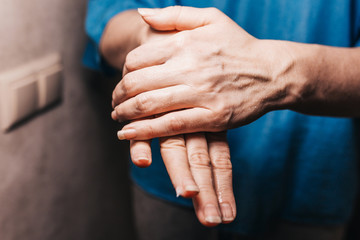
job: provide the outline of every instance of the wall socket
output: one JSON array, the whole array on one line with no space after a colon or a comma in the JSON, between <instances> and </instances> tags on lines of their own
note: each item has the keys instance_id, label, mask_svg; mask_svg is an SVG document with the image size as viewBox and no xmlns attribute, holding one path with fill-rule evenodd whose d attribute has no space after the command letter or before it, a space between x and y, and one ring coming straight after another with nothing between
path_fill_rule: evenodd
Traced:
<instances>
[{"instance_id":1,"label":"wall socket","mask_svg":"<svg viewBox=\"0 0 360 240\"><path fill-rule=\"evenodd\" d=\"M61 99L63 82L63 69L60 55L55 53L36 60L29 63L2 73L0 73L0 126L3 131L9 130L13 125L55 102Z\"/></svg>"}]
</instances>

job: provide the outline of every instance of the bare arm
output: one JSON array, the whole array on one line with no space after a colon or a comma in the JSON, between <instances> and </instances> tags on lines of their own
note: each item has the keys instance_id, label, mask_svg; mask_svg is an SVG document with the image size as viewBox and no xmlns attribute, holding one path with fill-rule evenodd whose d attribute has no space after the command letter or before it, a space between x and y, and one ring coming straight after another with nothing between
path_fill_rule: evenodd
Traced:
<instances>
[{"instance_id":1,"label":"bare arm","mask_svg":"<svg viewBox=\"0 0 360 240\"><path fill-rule=\"evenodd\" d=\"M290 63L295 67L285 77L290 78L292 77L297 80L299 86L297 91L294 92L294 97L289 105L279 106L284 107L307 114L316 115L348 117L360 117L360 48L345 48L294 43L286 42L289 48L289 52L294 57Z\"/></svg>"}]
</instances>

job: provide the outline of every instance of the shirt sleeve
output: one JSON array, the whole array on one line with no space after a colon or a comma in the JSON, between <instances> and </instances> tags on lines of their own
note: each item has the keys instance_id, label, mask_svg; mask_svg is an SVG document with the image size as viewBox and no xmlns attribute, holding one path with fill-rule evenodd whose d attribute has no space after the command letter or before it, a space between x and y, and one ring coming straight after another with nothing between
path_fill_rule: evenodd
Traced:
<instances>
[{"instance_id":1,"label":"shirt sleeve","mask_svg":"<svg viewBox=\"0 0 360 240\"><path fill-rule=\"evenodd\" d=\"M359 28L358 27L356 35L357 37L356 38L354 47L360 47L360 25ZM360 24L360 17L359 19L359 26Z\"/></svg>"},{"instance_id":2,"label":"shirt sleeve","mask_svg":"<svg viewBox=\"0 0 360 240\"><path fill-rule=\"evenodd\" d=\"M360 1L355 1L354 11L355 13L355 19L353 24L355 27L355 34L356 38L355 42L354 47L360 47Z\"/></svg>"},{"instance_id":3,"label":"shirt sleeve","mask_svg":"<svg viewBox=\"0 0 360 240\"><path fill-rule=\"evenodd\" d=\"M357 39L356 43L356 42L354 47L360 47L360 35L359 36ZM360 34L360 33L359 33Z\"/></svg>"},{"instance_id":4,"label":"shirt sleeve","mask_svg":"<svg viewBox=\"0 0 360 240\"><path fill-rule=\"evenodd\" d=\"M88 5L85 26L86 33L89 39L84 55L83 60L83 64L91 69L108 72L112 71L111 69L101 57L99 51L99 43L105 28L110 19L119 13L127 10L141 8L160 8L177 4L175 0L89 0Z\"/></svg>"}]
</instances>

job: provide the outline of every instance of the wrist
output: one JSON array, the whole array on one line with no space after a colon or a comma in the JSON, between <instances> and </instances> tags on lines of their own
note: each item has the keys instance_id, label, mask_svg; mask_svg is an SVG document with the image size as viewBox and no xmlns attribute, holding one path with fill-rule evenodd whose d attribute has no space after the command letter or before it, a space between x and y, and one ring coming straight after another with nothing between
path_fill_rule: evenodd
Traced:
<instances>
[{"instance_id":1,"label":"wrist","mask_svg":"<svg viewBox=\"0 0 360 240\"><path fill-rule=\"evenodd\" d=\"M279 82L283 83L282 88L286 97L277 101L272 110L281 109L287 109L311 115L318 115L352 117L360 115L358 105L360 101L358 96L360 85L358 80L359 72L358 68L353 63L358 61L360 54L360 50L353 48L344 48L327 46L315 44L306 44L290 42L284 42L283 48L288 54L289 58L279 58L283 63L278 65L283 67L280 74L275 79Z\"/></svg>"},{"instance_id":2,"label":"wrist","mask_svg":"<svg viewBox=\"0 0 360 240\"><path fill-rule=\"evenodd\" d=\"M285 41L279 41L273 40L274 45L272 49L274 50L273 59L271 59L272 65L272 80L276 86L276 91L278 95L275 99L275 101L269 104L270 110L279 110L284 109L295 110L295 111L307 102L308 99L315 95L315 93L317 86L315 79L317 79L316 74L316 61L313 61L318 51L317 45L309 45Z\"/></svg>"}]
</instances>

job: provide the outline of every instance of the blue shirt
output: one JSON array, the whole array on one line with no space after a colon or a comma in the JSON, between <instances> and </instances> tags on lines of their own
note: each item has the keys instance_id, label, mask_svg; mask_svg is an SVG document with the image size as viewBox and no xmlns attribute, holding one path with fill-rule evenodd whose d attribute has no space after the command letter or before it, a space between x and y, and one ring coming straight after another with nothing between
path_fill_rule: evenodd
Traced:
<instances>
[{"instance_id":1,"label":"blue shirt","mask_svg":"<svg viewBox=\"0 0 360 240\"><path fill-rule=\"evenodd\" d=\"M237 219L231 224L220 227L244 234L263 231L270 222L281 219L304 223L325 224L343 224L348 220L352 211L357 187L357 174L360 149L360 127L359 120L348 118L337 118L308 116L286 110L269 113L249 125L229 131L228 137L233 165L234 189L237 205ZM163 7L171 5L181 5L199 7L216 7L229 16L253 36L263 39L277 39L308 43L315 43L334 46L349 47L360 46L360 0L304 0L300 1L286 0L163 0L90 0L86 25L86 29L91 41L84 60L86 65L99 69L101 64L97 47L106 23L116 14L124 10L142 7ZM132 168L132 178L147 191L161 198L191 207L191 201L176 197L158 150L158 144L155 140L153 148L153 165L147 169ZM352 64L360 64L360 60Z\"/></svg>"}]
</instances>

